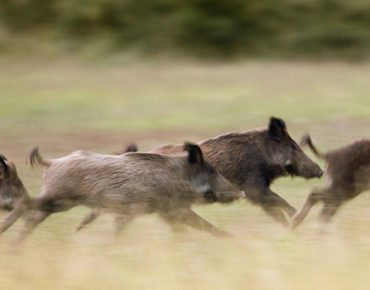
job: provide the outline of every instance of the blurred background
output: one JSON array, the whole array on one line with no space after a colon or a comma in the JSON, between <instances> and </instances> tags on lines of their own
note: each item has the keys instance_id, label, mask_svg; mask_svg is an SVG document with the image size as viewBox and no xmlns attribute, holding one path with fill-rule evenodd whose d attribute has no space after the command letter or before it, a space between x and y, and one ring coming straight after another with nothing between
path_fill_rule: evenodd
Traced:
<instances>
[{"instance_id":1,"label":"blurred background","mask_svg":"<svg viewBox=\"0 0 370 290\"><path fill-rule=\"evenodd\" d=\"M297 140L308 131L319 148L327 150L370 136L370 2L363 0L344 1L340 0L187 0L135 0L0 0L0 152L16 163L20 175L31 195L39 193L42 177L42 168L32 170L25 160L32 147L39 146L42 154L49 158L58 157L80 148L109 154L135 140L142 152L162 143L180 143L185 140L198 141L231 131L238 132L266 126L271 115L283 118L287 123L290 134ZM198 213L217 226L231 232L234 238L221 239L190 229L174 233L156 214L139 218L129 225L118 241L113 239L111 218L103 217L78 234L73 231L87 210L80 208L52 216L42 224L22 247L14 247L13 242L22 224L18 223L0 238L0 289L184 289L368 289L370 260L370 199L366 193L344 206L323 236L317 229L318 205L294 234L272 220L259 208L241 200L229 206L212 205L194 208ZM326 177L319 180L281 178L271 188L299 209L312 187L327 183Z\"/></svg>"},{"instance_id":2,"label":"blurred background","mask_svg":"<svg viewBox=\"0 0 370 290\"><path fill-rule=\"evenodd\" d=\"M248 1L236 0L225 1L221 0L190 0L186 1L164 0L141 1L129 0L93 0L89 1L57 0L3 0L0 8L1 22L0 49L4 52L11 51L33 52L37 50L50 53L75 53L76 49L98 52L130 52L135 54L196 56L206 58L221 58L226 59L250 56L273 57L318 57L359 59L368 57L370 40L370 2L363 0L346 1L338 0L252 0Z\"/></svg>"}]
</instances>

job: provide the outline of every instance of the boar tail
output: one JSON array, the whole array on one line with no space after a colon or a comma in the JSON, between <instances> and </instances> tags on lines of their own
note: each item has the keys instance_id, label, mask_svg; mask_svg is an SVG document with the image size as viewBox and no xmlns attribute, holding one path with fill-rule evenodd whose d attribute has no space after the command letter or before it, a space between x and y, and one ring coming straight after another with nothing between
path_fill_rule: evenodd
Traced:
<instances>
[{"instance_id":1,"label":"boar tail","mask_svg":"<svg viewBox=\"0 0 370 290\"><path fill-rule=\"evenodd\" d=\"M38 147L34 147L31 152L29 158L29 162L30 160L31 167L33 167L38 164L40 164L44 166L49 167L51 163L50 161L46 160L43 159L39 152L39 148Z\"/></svg>"},{"instance_id":2,"label":"boar tail","mask_svg":"<svg viewBox=\"0 0 370 290\"><path fill-rule=\"evenodd\" d=\"M309 145L308 146L314 154L317 157L321 159L326 159L326 154L321 152L317 148L313 143L311 138L309 134L305 134L302 138L301 140L301 144L302 146L307 145Z\"/></svg>"}]
</instances>

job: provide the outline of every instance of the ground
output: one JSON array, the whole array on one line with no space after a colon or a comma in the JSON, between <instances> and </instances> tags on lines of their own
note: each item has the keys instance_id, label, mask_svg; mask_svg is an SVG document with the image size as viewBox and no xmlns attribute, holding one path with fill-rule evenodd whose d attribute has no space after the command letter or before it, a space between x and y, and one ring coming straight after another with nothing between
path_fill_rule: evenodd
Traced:
<instances>
[{"instance_id":1,"label":"ground","mask_svg":"<svg viewBox=\"0 0 370 290\"><path fill-rule=\"evenodd\" d=\"M357 139L370 137L370 64L331 62L246 61L241 63L144 62L90 63L71 59L55 60L1 59L0 67L0 152L15 162L21 177L32 195L38 194L43 174L41 168L31 170L25 160L32 147L39 146L42 154L49 158L61 156L77 149L84 149L101 152L114 152L134 140L143 151L163 143L197 141L231 131L243 131L266 125L271 115L284 118L293 137L297 140L304 132L310 132L316 144L324 150L341 146ZM111 218L103 217L82 232L74 233L75 228L87 209L79 208L50 217L37 229L26 243L20 247L12 244L22 223L17 224L0 238L0 284L2 289L227 289L367 289L370 282L368 271L370 265L369 196L365 193L349 203L340 211L324 235L318 232L316 220L319 207L315 208L296 232L292 233L271 220L262 210L244 201L225 206L215 205L194 208L198 213L219 227L229 231L234 237L221 239L190 229L174 233L157 215L146 216L133 221L117 241L113 239ZM326 180L310 180L283 178L273 184L273 189L299 209L311 187L324 184Z\"/></svg>"}]
</instances>

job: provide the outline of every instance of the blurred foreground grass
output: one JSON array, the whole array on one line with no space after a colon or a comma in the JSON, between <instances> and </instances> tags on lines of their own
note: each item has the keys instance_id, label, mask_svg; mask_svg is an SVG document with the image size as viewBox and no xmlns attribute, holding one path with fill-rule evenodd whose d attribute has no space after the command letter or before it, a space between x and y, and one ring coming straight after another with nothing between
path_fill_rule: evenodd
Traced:
<instances>
[{"instance_id":1,"label":"blurred foreground grass","mask_svg":"<svg viewBox=\"0 0 370 290\"><path fill-rule=\"evenodd\" d=\"M32 194L37 194L41 181L41 169L31 171L24 161L27 152L33 145L40 145L42 153L48 157L58 156L79 148L108 152L121 148L122 144L136 139L143 150L165 142L194 141L228 131L240 131L266 125L269 115L280 116L287 120L289 129L296 140L303 132L310 131L320 148L333 148L359 138L370 138L370 64L283 62L247 62L236 64L165 63L93 65L70 60L47 63L34 61L2 61L0 65L0 151L16 162L19 172ZM106 216L84 231L74 234L74 228L86 210L77 209L51 217L41 225L21 249L11 245L22 223L11 229L0 238L0 289L275 289L368 289L370 260L370 232L370 198L365 193L343 208L325 235L319 235L315 223L318 208L314 209L297 233L289 233L269 218L258 208L243 201L227 206L215 205L195 208L199 213L214 224L231 232L235 237L228 239L219 239L191 229L174 234L164 222L154 215L143 217L133 222L116 242L112 239L111 220ZM311 187L324 181L284 178L273 184L273 189L299 208Z\"/></svg>"}]
</instances>

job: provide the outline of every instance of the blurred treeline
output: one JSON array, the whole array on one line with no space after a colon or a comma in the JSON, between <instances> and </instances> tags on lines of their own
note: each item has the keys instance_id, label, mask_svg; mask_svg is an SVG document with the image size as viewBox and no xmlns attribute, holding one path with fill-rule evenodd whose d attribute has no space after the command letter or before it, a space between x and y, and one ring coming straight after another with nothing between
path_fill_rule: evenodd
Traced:
<instances>
[{"instance_id":1,"label":"blurred treeline","mask_svg":"<svg viewBox=\"0 0 370 290\"><path fill-rule=\"evenodd\" d=\"M361 58L370 56L370 0L365 0L0 0L0 23L2 35L9 36L2 39L2 48L6 47L6 40L10 37L49 35L54 40L62 40L77 46L92 45L96 41L104 40L109 48L115 50L132 50L144 53L161 53L172 52L199 56L234 57L247 55L284 56L312 56Z\"/></svg>"}]
</instances>

